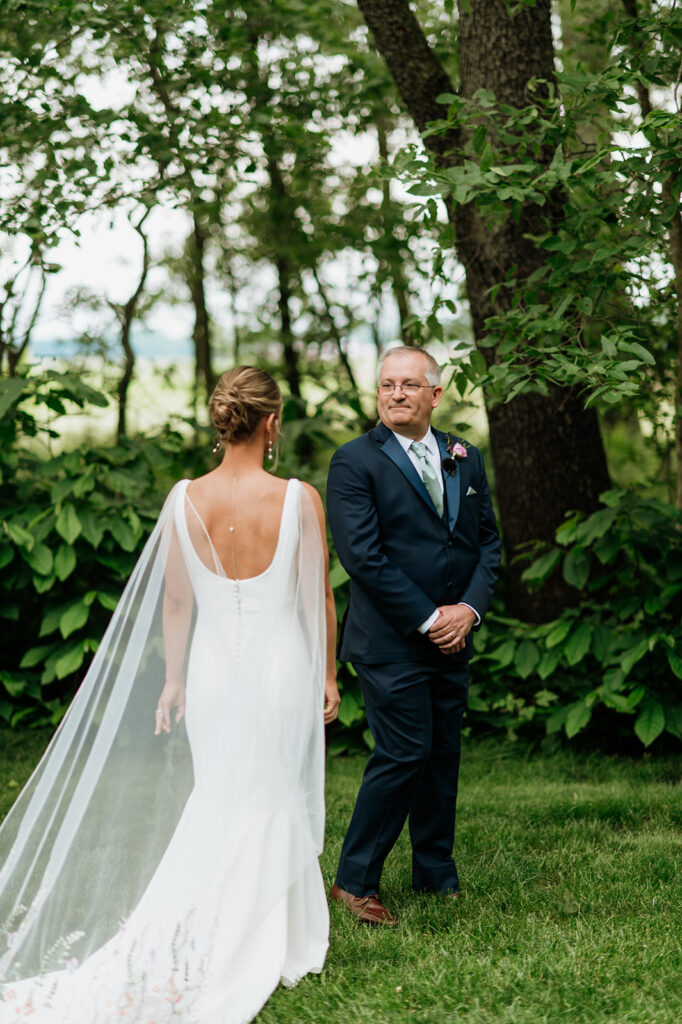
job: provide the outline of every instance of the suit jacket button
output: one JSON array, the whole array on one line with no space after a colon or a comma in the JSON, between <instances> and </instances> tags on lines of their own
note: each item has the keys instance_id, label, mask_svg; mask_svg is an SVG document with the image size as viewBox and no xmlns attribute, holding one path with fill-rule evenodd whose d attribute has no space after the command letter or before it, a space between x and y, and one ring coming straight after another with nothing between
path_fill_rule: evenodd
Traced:
<instances>
[{"instance_id":1,"label":"suit jacket button","mask_svg":"<svg viewBox=\"0 0 682 1024\"><path fill-rule=\"evenodd\" d=\"M447 544L448 548L452 548L453 546L453 542L451 539L447 541Z\"/></svg>"},{"instance_id":2,"label":"suit jacket button","mask_svg":"<svg viewBox=\"0 0 682 1024\"><path fill-rule=\"evenodd\" d=\"M450 588L453 586L453 582L451 581L447 581L447 587Z\"/></svg>"}]
</instances>

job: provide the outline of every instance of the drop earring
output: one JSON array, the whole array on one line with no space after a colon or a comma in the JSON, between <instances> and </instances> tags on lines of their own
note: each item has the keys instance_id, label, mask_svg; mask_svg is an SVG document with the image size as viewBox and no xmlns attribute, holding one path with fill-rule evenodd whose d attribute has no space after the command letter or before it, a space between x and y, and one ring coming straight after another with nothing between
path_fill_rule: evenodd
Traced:
<instances>
[{"instance_id":1,"label":"drop earring","mask_svg":"<svg viewBox=\"0 0 682 1024\"><path fill-rule=\"evenodd\" d=\"M212 453L215 454L219 452L222 447L222 438L218 435L217 435L215 443L212 449Z\"/></svg>"},{"instance_id":2,"label":"drop earring","mask_svg":"<svg viewBox=\"0 0 682 1024\"><path fill-rule=\"evenodd\" d=\"M273 444L271 438L268 438L266 449L266 457L268 462L272 462L274 458L273 453Z\"/></svg>"}]
</instances>

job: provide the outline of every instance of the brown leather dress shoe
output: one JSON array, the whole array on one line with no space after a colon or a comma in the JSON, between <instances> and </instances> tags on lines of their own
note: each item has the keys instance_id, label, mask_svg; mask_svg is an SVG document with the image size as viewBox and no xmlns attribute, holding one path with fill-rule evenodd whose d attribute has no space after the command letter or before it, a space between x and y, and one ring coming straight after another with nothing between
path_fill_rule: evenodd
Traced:
<instances>
[{"instance_id":1,"label":"brown leather dress shoe","mask_svg":"<svg viewBox=\"0 0 682 1024\"><path fill-rule=\"evenodd\" d=\"M363 897L358 897L342 889L338 885L334 884L329 893L330 899L342 904L355 916L362 922L373 925L396 926L398 922L389 913L379 900L377 895L371 895Z\"/></svg>"}]
</instances>

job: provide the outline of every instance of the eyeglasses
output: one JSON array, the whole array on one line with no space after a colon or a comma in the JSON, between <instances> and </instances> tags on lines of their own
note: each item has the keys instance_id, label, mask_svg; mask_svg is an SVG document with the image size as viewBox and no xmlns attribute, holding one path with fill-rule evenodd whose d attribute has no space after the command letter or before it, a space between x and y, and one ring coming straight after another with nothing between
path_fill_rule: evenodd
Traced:
<instances>
[{"instance_id":1,"label":"eyeglasses","mask_svg":"<svg viewBox=\"0 0 682 1024\"><path fill-rule=\"evenodd\" d=\"M422 385L416 382L409 381L402 384L389 381L385 381L378 384L378 389L382 395L387 396L392 395L397 388L407 395L416 395L419 390L423 388L433 389L434 386L428 385Z\"/></svg>"}]
</instances>

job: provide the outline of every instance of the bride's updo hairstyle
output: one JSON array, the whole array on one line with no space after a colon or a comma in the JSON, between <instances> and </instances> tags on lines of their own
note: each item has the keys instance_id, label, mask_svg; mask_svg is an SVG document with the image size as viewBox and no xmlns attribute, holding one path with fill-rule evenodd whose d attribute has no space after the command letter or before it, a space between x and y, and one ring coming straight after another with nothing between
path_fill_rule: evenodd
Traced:
<instances>
[{"instance_id":1,"label":"bride's updo hairstyle","mask_svg":"<svg viewBox=\"0 0 682 1024\"><path fill-rule=\"evenodd\" d=\"M279 423L282 406L282 397L277 383L266 371L250 366L238 366L222 375L216 386L209 403L209 411L211 420L223 443L239 442L251 437L264 417L274 413Z\"/></svg>"}]
</instances>

